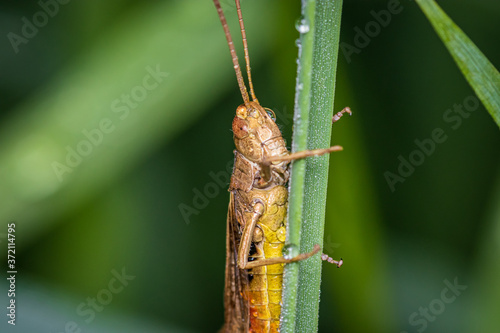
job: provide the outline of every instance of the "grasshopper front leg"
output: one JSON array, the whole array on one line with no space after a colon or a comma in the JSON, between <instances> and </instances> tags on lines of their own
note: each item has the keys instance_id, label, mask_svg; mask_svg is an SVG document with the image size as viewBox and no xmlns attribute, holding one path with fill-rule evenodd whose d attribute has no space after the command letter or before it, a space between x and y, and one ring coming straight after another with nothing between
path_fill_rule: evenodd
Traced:
<instances>
[{"instance_id":1,"label":"grasshopper front leg","mask_svg":"<svg viewBox=\"0 0 500 333\"><path fill-rule=\"evenodd\" d=\"M324 149L318 149L301 151L282 156L276 156L270 157L263 161L263 164L271 164L272 162L291 161L313 156L318 156L326 154L337 151L342 151L343 147L337 145Z\"/></svg>"},{"instance_id":2,"label":"grasshopper front leg","mask_svg":"<svg viewBox=\"0 0 500 333\"><path fill-rule=\"evenodd\" d=\"M321 149L307 150L293 153L283 156L275 156L267 158L263 162L264 165L270 165L272 162L291 161L313 156L318 156L326 154L337 151L341 151L344 149L340 146L334 146L325 149ZM349 107L345 107L345 108L335 114L332 119L332 122L336 122L346 113L352 116L352 112Z\"/></svg>"}]
</instances>

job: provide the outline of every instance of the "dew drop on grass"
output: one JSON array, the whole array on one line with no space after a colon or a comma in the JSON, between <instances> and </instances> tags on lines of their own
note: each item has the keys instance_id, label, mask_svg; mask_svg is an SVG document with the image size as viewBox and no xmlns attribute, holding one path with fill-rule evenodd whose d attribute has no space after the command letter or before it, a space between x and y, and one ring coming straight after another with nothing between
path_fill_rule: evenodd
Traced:
<instances>
[{"instance_id":1,"label":"dew drop on grass","mask_svg":"<svg viewBox=\"0 0 500 333\"><path fill-rule=\"evenodd\" d=\"M292 244L289 244L284 246L282 251L284 259L289 259L293 258L296 252L298 253L298 248L296 245Z\"/></svg>"},{"instance_id":2,"label":"dew drop on grass","mask_svg":"<svg viewBox=\"0 0 500 333\"><path fill-rule=\"evenodd\" d=\"M309 32L310 28L308 23L306 19L304 17L300 17L296 22L295 26L298 32L302 34Z\"/></svg>"}]
</instances>

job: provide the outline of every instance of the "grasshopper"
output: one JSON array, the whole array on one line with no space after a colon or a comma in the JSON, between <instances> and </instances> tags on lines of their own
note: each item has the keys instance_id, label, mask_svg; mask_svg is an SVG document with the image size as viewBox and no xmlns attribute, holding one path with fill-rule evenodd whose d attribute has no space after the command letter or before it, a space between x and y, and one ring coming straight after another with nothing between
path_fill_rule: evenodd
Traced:
<instances>
[{"instance_id":1,"label":"grasshopper","mask_svg":"<svg viewBox=\"0 0 500 333\"><path fill-rule=\"evenodd\" d=\"M232 129L236 146L233 171L229 185L230 199L227 218L225 292L225 323L220 332L227 333L277 333L280 329L281 301L284 264L304 260L319 252L320 248L317 244L312 251L290 258L284 258L282 252L286 237L286 217L288 205L288 191L286 186L289 179L289 163L294 160L315 156L342 150L341 146L290 153L275 120L274 112L270 109L261 107L256 97L251 79L247 40L239 0L235 1L242 36L251 101L244 81L230 32L222 9L218 0L213 0L223 27L231 55L238 83L244 103L237 107L235 116L232 123ZM337 261L323 254L322 259L341 266L343 260ZM348 107L335 115L333 122L339 119L344 112L351 113Z\"/></svg>"}]
</instances>

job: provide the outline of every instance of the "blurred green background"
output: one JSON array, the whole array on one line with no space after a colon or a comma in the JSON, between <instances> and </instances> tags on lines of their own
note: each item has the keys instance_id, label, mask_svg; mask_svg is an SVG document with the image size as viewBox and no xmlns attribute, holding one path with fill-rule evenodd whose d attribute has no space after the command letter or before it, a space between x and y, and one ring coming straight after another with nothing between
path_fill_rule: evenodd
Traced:
<instances>
[{"instance_id":1,"label":"blurred green background","mask_svg":"<svg viewBox=\"0 0 500 333\"><path fill-rule=\"evenodd\" d=\"M0 238L3 263L6 259L7 224L16 221L16 282L17 326L10 326L4 313L0 322L1 332L189 332L215 332L222 325L228 171L233 161L231 123L236 106L241 103L226 42L212 1L69 1L65 4L46 0L25 3L0 1L1 46L0 51ZM397 12L378 25L375 17L398 1L344 1L337 84L336 111L349 104L355 114L334 124L332 143L342 145L345 151L332 155L324 251L346 262L340 270L324 265L320 313L320 332L499 332L498 311L500 304L500 163L498 127L480 104L419 8L413 1L400 1ZM294 26L300 15L300 1L246 0L242 1L257 96L262 104L275 110L285 138L291 136L298 33ZM500 2L493 0L442 1L438 3L498 68ZM418 164L391 187L386 178L387 172L397 174L403 159ZM235 40L239 42L235 7L231 0L222 0ZM4 267L0 273L0 299L6 314L8 284ZM428 141L436 129L441 129L447 140L433 145ZM422 153L415 140L427 143L428 154ZM367 40L358 35L367 27L371 30ZM467 112L453 113L461 104Z\"/></svg>"}]
</instances>

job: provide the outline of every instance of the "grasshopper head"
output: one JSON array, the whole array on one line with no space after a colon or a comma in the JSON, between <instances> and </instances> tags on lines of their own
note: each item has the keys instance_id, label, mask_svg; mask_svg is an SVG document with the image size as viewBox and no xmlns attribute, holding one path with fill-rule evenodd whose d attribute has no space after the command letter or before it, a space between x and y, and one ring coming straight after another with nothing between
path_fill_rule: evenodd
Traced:
<instances>
[{"instance_id":1,"label":"grasshopper head","mask_svg":"<svg viewBox=\"0 0 500 333\"><path fill-rule=\"evenodd\" d=\"M236 110L236 115L231 126L234 134L234 139L237 150L247 158L254 162L260 162L266 157L267 151L265 147L266 142L272 139L281 138L281 133L273 118L274 114L265 110L258 102L253 101L239 106Z\"/></svg>"}]
</instances>

